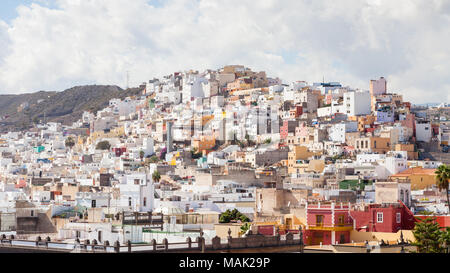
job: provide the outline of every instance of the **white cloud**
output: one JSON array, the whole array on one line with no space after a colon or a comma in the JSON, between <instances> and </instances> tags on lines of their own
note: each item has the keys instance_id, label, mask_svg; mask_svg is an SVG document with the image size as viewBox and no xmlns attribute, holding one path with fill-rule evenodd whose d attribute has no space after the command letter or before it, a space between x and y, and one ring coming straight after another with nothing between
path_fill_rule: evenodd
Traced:
<instances>
[{"instance_id":1,"label":"white cloud","mask_svg":"<svg viewBox=\"0 0 450 273\"><path fill-rule=\"evenodd\" d=\"M440 0L428 1L424 0L398 1L375 0L313 1L279 1L269 0L255 1L170 0L157 7L145 0L57 0L57 9L51 9L40 3L19 7L19 15L9 26L0 21L0 44L4 49L9 44L10 51L0 51L0 93L32 92L38 90L61 90L79 84L112 84L125 85L126 71L130 71L132 84L136 85L153 77L170 73L176 70L218 68L228 64L244 64L256 70L266 70L269 75L278 76L288 81L295 80L320 81L324 75L326 80L339 81L347 85L367 89L369 79L384 76L388 78L390 90L404 94L406 99L423 102L450 100L450 53L448 45L450 41L450 6L448 1ZM287 60L288 57L299 56L294 60Z\"/></svg>"}]
</instances>

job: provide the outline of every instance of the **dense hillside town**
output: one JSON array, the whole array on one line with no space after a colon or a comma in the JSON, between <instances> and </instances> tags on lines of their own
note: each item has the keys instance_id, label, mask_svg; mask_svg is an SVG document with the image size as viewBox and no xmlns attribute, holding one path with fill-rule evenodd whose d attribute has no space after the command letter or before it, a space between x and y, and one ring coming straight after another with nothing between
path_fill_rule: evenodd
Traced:
<instances>
[{"instance_id":1,"label":"dense hillside town","mask_svg":"<svg viewBox=\"0 0 450 273\"><path fill-rule=\"evenodd\" d=\"M84 112L81 119L69 126L60 123L40 121L31 130L3 133L0 138L0 235L30 240L47 237L53 242L70 243L88 240L100 244L177 243L202 235L207 243L254 234L270 236L302 233L305 245L335 245L371 241L375 234L385 234L386 240L413 239L412 230L419 216L433 214L442 227L450 226L448 191L437 184L436 170L449 164L450 108L444 103L434 107L417 106L420 102L405 102L401 90L391 90L385 77L368 81L368 90L352 88L337 82L310 83L303 81L287 83L241 65L229 65L217 70L176 72L159 79L155 78L143 83L141 94L123 99L111 99L107 107L95 112Z\"/></svg>"}]
</instances>

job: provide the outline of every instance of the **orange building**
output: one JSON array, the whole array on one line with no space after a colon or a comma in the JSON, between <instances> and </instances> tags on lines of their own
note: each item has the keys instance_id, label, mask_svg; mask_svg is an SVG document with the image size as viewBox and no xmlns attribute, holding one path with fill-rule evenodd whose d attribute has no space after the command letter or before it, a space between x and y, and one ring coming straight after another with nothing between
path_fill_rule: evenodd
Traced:
<instances>
[{"instance_id":1,"label":"orange building","mask_svg":"<svg viewBox=\"0 0 450 273\"><path fill-rule=\"evenodd\" d=\"M371 128L376 120L376 117L372 115L366 115L368 116L364 116L358 117L358 131L363 132L368 128Z\"/></svg>"},{"instance_id":2,"label":"orange building","mask_svg":"<svg viewBox=\"0 0 450 273\"><path fill-rule=\"evenodd\" d=\"M435 173L436 169L428 169L420 167L413 167L415 168L410 168L404 171L397 174L391 176L392 179L403 179L411 181L411 190L420 190L425 189L430 187L436 183L436 178L435 180L436 175Z\"/></svg>"},{"instance_id":3,"label":"orange building","mask_svg":"<svg viewBox=\"0 0 450 273\"><path fill-rule=\"evenodd\" d=\"M192 147L198 151L198 152L202 153L205 151L207 152L216 146L216 140L214 136L200 136L200 138L192 140Z\"/></svg>"}]
</instances>

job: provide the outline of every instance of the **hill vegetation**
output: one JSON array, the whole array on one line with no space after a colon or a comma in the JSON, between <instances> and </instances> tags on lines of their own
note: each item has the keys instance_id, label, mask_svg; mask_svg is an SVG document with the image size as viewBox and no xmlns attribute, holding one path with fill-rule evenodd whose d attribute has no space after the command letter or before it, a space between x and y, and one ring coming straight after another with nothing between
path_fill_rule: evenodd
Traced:
<instances>
[{"instance_id":1,"label":"hill vegetation","mask_svg":"<svg viewBox=\"0 0 450 273\"><path fill-rule=\"evenodd\" d=\"M42 91L34 93L17 95L0 95L0 132L23 130L33 127L35 123L44 122L59 122L63 124L68 125L80 119L84 111L90 111L94 113L104 108L108 105L110 99L117 98L122 99L129 96L136 96L141 94L142 89L138 88L132 88L124 90L117 86L103 85L87 85L74 87L61 92L49 91Z\"/></svg>"}]
</instances>

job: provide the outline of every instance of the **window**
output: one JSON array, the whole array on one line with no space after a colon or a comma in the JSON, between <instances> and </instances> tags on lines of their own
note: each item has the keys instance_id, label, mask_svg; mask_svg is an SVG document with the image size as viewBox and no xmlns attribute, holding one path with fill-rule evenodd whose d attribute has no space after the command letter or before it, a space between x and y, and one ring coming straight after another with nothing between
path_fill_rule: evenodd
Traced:
<instances>
[{"instance_id":1,"label":"window","mask_svg":"<svg viewBox=\"0 0 450 273\"><path fill-rule=\"evenodd\" d=\"M96 207L96 200L92 200L91 203L91 207L94 208Z\"/></svg>"},{"instance_id":2,"label":"window","mask_svg":"<svg viewBox=\"0 0 450 273\"><path fill-rule=\"evenodd\" d=\"M377 223L383 223L383 213L379 212L377 214Z\"/></svg>"},{"instance_id":3,"label":"window","mask_svg":"<svg viewBox=\"0 0 450 273\"><path fill-rule=\"evenodd\" d=\"M140 180L138 179L134 179L134 183L135 185L139 185L140 184Z\"/></svg>"},{"instance_id":4,"label":"window","mask_svg":"<svg viewBox=\"0 0 450 273\"><path fill-rule=\"evenodd\" d=\"M396 221L397 223L401 223L401 213L396 213Z\"/></svg>"},{"instance_id":5,"label":"window","mask_svg":"<svg viewBox=\"0 0 450 273\"><path fill-rule=\"evenodd\" d=\"M132 199L130 196L128 199L129 206L131 207L132 205Z\"/></svg>"},{"instance_id":6,"label":"window","mask_svg":"<svg viewBox=\"0 0 450 273\"><path fill-rule=\"evenodd\" d=\"M375 140L374 143L374 148L377 148L377 144Z\"/></svg>"},{"instance_id":7,"label":"window","mask_svg":"<svg viewBox=\"0 0 450 273\"><path fill-rule=\"evenodd\" d=\"M339 217L338 224L340 225L344 225L345 221L345 216L344 215L340 215Z\"/></svg>"},{"instance_id":8,"label":"window","mask_svg":"<svg viewBox=\"0 0 450 273\"><path fill-rule=\"evenodd\" d=\"M323 226L323 220L324 216L322 215L316 215L316 226Z\"/></svg>"},{"instance_id":9,"label":"window","mask_svg":"<svg viewBox=\"0 0 450 273\"><path fill-rule=\"evenodd\" d=\"M143 206L146 207L147 205L147 199L148 198L144 197L143 202Z\"/></svg>"},{"instance_id":10,"label":"window","mask_svg":"<svg viewBox=\"0 0 450 273\"><path fill-rule=\"evenodd\" d=\"M34 210L31 210L31 217L35 216L34 215Z\"/></svg>"}]
</instances>

